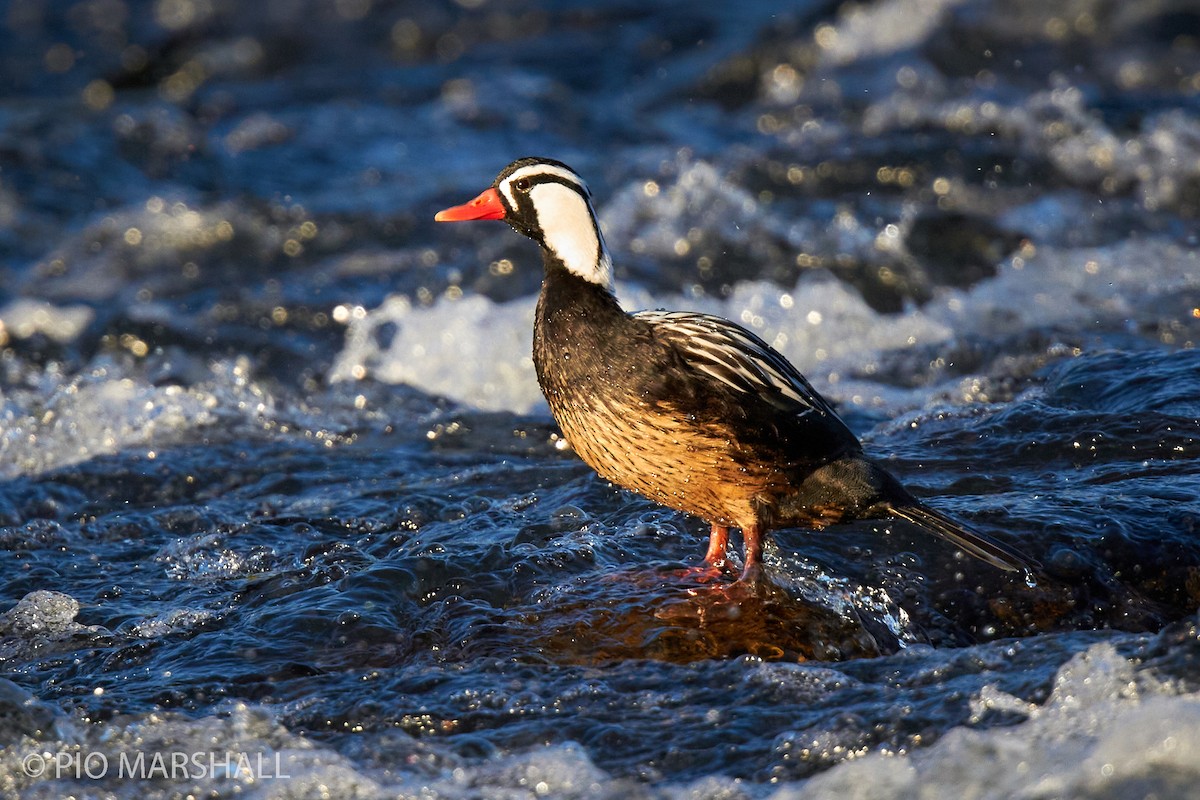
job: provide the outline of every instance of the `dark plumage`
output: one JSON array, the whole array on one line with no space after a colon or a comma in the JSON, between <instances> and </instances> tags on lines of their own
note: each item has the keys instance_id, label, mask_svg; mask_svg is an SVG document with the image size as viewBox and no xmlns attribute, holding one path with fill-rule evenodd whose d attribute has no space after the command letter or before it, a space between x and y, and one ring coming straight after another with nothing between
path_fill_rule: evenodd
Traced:
<instances>
[{"instance_id":1,"label":"dark plumage","mask_svg":"<svg viewBox=\"0 0 1200 800\"><path fill-rule=\"evenodd\" d=\"M436 220L501 219L542 246L545 274L534 330L534 359L541 388L565 436L583 460L605 478L666 505L705 519L712 528L706 560L715 565L724 560L729 527L741 528L744 540L743 579L753 578L761 570L762 536L770 529L784 527L822 528L845 520L894 517L904 519L1002 569L1032 571L1037 563L1016 551L966 527L920 502L880 465L863 454L860 443L827 402L785 358L755 335L728 320L698 313L653 311L625 313L611 290L611 264L583 181L567 166L554 160L527 158L511 163L475 201L440 212Z\"/></svg>"}]
</instances>

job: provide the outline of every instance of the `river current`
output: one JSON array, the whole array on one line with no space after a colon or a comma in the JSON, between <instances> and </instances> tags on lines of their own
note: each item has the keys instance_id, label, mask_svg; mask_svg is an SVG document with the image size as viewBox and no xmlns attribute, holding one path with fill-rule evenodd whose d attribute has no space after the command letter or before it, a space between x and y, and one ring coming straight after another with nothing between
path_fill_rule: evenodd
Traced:
<instances>
[{"instance_id":1,"label":"river current","mask_svg":"<svg viewBox=\"0 0 1200 800\"><path fill-rule=\"evenodd\" d=\"M1195 796L1200 775L1200 108L1200 13L1187 1L879 0L872 3L287 0L11 0L0 20L0 797L507 798L1177 798ZM737 596L696 580L705 525L599 480L562 441L532 375L530 332L541 267L535 247L500 223L436 226L434 212L476 196L509 161L530 154L566 160L590 181L626 307L696 309L735 319L780 349L835 404L871 452L928 501L1040 559L1047 574L1032 586L897 522L778 531L766 555L769 582Z\"/></svg>"}]
</instances>

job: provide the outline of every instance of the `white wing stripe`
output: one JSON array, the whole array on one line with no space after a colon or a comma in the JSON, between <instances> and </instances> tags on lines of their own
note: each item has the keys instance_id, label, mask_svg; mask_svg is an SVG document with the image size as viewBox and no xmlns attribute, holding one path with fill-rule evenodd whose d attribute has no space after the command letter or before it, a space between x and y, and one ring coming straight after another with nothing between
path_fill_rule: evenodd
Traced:
<instances>
[{"instance_id":1,"label":"white wing stripe","mask_svg":"<svg viewBox=\"0 0 1200 800\"><path fill-rule=\"evenodd\" d=\"M689 312L645 311L632 315L656 327L687 355L698 370L739 391L777 393L808 410L820 409L832 413L815 395L814 391L785 359L756 337L738 326L720 318Z\"/></svg>"},{"instance_id":2,"label":"white wing stripe","mask_svg":"<svg viewBox=\"0 0 1200 800\"><path fill-rule=\"evenodd\" d=\"M732 380L727 373L713 369L702 362L696 362L695 365L698 369L725 384L740 391L744 391L748 388L744 383L740 384Z\"/></svg>"}]
</instances>

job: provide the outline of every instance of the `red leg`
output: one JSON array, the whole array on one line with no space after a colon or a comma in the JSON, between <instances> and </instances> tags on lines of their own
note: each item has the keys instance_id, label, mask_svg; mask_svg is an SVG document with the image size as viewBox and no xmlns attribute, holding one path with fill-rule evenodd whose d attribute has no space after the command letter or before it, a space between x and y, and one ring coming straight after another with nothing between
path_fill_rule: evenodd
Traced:
<instances>
[{"instance_id":1,"label":"red leg","mask_svg":"<svg viewBox=\"0 0 1200 800\"><path fill-rule=\"evenodd\" d=\"M704 561L711 566L718 567L725 563L729 529L725 526L714 524L711 526L709 546Z\"/></svg>"},{"instance_id":2,"label":"red leg","mask_svg":"<svg viewBox=\"0 0 1200 800\"><path fill-rule=\"evenodd\" d=\"M742 574L739 580L743 582L754 582L762 572L762 563L763 547L762 532L759 526L756 524L743 528L744 552L744 566Z\"/></svg>"}]
</instances>

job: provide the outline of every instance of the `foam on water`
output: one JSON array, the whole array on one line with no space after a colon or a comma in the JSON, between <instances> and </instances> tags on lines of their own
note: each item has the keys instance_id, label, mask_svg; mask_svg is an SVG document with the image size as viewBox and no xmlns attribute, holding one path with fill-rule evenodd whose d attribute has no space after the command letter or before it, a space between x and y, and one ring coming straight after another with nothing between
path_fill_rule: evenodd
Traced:
<instances>
[{"instance_id":1,"label":"foam on water","mask_svg":"<svg viewBox=\"0 0 1200 800\"><path fill-rule=\"evenodd\" d=\"M351 315L345 345L331 370L331 381L344 381L369 377L389 383L404 383L484 409L530 410L541 402L530 352L534 307L527 299L498 304L478 295L455 300L443 300L431 307L414 306L405 296L393 295L370 313Z\"/></svg>"},{"instance_id":2,"label":"foam on water","mask_svg":"<svg viewBox=\"0 0 1200 800\"><path fill-rule=\"evenodd\" d=\"M986 0L881 0L868 4L775 3L611 4L445 4L207 3L188 19L148 0L104 21L33 0L0 22L0 48L13 91L0 105L0 350L0 533L6 601L1 614L0 797L854 798L1195 796L1200 735L1193 620L1149 634L1194 612L1199 448L1195 346L1200 331L1200 260L1195 253L1200 136L1195 99L1200 50L1176 29L1194 19L1178 0L1061 4ZM890 528L782 532L768 558L794 604L678 602L662 566L696 562L704 526L608 486L556 445L529 357L538 257L531 244L501 227L437 228L433 211L476 194L502 164L526 152L563 157L593 182L627 308L697 309L741 322L774 344L857 422L898 418L874 434L938 506L1031 547L1055 577L1034 590ZM120 756L213 753L200 772L115 775ZM537 412L537 420L451 408L425 391L481 408ZM791 641L820 643L836 662L800 661ZM861 630L905 648L860 646Z\"/></svg>"},{"instance_id":3,"label":"foam on water","mask_svg":"<svg viewBox=\"0 0 1200 800\"><path fill-rule=\"evenodd\" d=\"M95 316L91 309L81 305L57 306L49 303L27 299L19 299L0 309L0 344L5 344L14 339L28 339L40 334L56 342L69 342L75 340Z\"/></svg>"},{"instance_id":4,"label":"foam on water","mask_svg":"<svg viewBox=\"0 0 1200 800\"><path fill-rule=\"evenodd\" d=\"M43 733L25 736L0 753L0 790L33 798L102 788L113 797L166 797L188 784L195 793L279 798L308 796L319 785L326 796L372 798L415 796L461 800L469 798L610 797L634 791L645 797L680 798L770 797L774 800L865 800L897 798L1188 797L1200 775L1200 695L1143 671L1106 641L1079 652L1059 668L1047 700L1041 707L987 686L973 699L974 723L996 712L1024 718L1014 725L980 728L967 725L952 728L931 745L911 752L843 752L836 731L798 730L792 743L819 759L821 748L830 747L831 768L808 779L777 785L747 783L714 774L687 784L637 785L599 769L579 745L566 743L498 753L484 760L464 760L436 739L422 740L399 734L357 738L340 748L288 730L269 708L234 703L215 714L194 719L168 713L125 717L98 729L62 715L42 720ZM773 685L783 702L794 702L827 686L854 685L853 678L822 666L746 663L746 680ZM137 755L176 752L205 756L174 768L174 781L118 780L117 766L137 764ZM104 775L75 776L76 764L111 767ZM51 765L43 775L29 776L28 761Z\"/></svg>"},{"instance_id":5,"label":"foam on water","mask_svg":"<svg viewBox=\"0 0 1200 800\"><path fill-rule=\"evenodd\" d=\"M993 691L983 692L975 705L981 714L993 708L1028 715L1028 720L1018 725L980 730L967 727L954 728L931 747L904 757L876 754L843 763L801 785L780 790L775 798L840 798L847 800L905 797L987 798L1096 797L1189 797L1200 774L1200 694L1179 692L1169 684L1135 671L1133 665L1106 642L1077 655L1059 670L1050 699L1040 708Z\"/></svg>"},{"instance_id":6,"label":"foam on water","mask_svg":"<svg viewBox=\"0 0 1200 800\"><path fill-rule=\"evenodd\" d=\"M740 283L727 299L655 297L626 284L619 288L625 308L665 308L698 310L736 320L777 348L835 400L893 412L921 405L939 393L959 402L975 398L975 375L914 390L871 379L892 353L915 347L946 344L967 336L993 340L1029 332L1073 328L1101 335L1141 331L1154 336L1169 322L1186 331L1192 324L1188 307L1171 308L1171 299L1200 288L1200 255L1166 240L1146 240L1093 248L1027 248L1001 265L997 276L967 289L943 289L930 303L895 314L876 313L853 288L821 276L805 275L789 291L767 282ZM395 295L380 307L351 318L345 344L333 370L334 380L373 379L407 384L481 408L524 412L544 407L529 354L534 298L499 303L477 296L420 306ZM1189 338L1171 344L1186 346Z\"/></svg>"},{"instance_id":7,"label":"foam on water","mask_svg":"<svg viewBox=\"0 0 1200 800\"><path fill-rule=\"evenodd\" d=\"M270 394L248 378L248 364L243 360L211 363L208 378L188 387L175 383L160 386L106 358L99 358L85 371L51 389L47 397L35 392L10 392L4 396L0 432L0 476L37 473L78 463L84 460L138 446L162 447L193 431L216 425L220 420L260 427L274 416L274 401Z\"/></svg>"},{"instance_id":8,"label":"foam on water","mask_svg":"<svg viewBox=\"0 0 1200 800\"><path fill-rule=\"evenodd\" d=\"M35 654L43 656L74 649L78 642L94 636L108 634L105 630L97 626L86 626L74 621L81 608L79 601L65 593L49 590L36 590L28 594L0 616L0 661L14 662Z\"/></svg>"},{"instance_id":9,"label":"foam on water","mask_svg":"<svg viewBox=\"0 0 1200 800\"><path fill-rule=\"evenodd\" d=\"M864 58L885 56L913 46L926 39L948 9L962 4L965 0L936 0L930 3L923 0L889 0L869 6L850 8L843 12L835 27L830 28L823 38L822 45L823 64L834 66L845 65Z\"/></svg>"}]
</instances>

